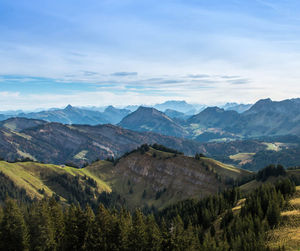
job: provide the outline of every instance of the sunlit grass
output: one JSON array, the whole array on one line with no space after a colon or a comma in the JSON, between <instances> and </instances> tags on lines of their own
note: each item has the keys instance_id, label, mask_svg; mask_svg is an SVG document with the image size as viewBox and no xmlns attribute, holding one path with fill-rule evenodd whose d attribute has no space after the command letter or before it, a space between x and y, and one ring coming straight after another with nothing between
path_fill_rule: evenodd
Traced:
<instances>
[{"instance_id":1,"label":"sunlit grass","mask_svg":"<svg viewBox=\"0 0 300 251\"><path fill-rule=\"evenodd\" d=\"M280 226L275 229L270 231L268 235L269 238L267 243L271 250L276 250L280 247L284 247L286 251L287 250L300 250L300 211L298 207L300 200L300 186L298 186L297 191L294 197L290 201L291 209L287 211L281 213L282 218L282 222Z\"/></svg>"}]
</instances>

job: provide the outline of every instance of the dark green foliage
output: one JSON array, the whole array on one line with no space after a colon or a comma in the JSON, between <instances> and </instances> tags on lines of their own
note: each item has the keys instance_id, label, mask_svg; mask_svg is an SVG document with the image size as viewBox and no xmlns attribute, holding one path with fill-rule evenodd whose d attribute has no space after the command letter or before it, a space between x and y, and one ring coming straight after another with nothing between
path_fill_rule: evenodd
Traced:
<instances>
[{"instance_id":1,"label":"dark green foliage","mask_svg":"<svg viewBox=\"0 0 300 251\"><path fill-rule=\"evenodd\" d=\"M154 144L150 146L155 149L156 150L157 150L170 153L179 154L183 154L183 153L174 149L166 147L162 145L158 144Z\"/></svg>"},{"instance_id":2,"label":"dark green foliage","mask_svg":"<svg viewBox=\"0 0 300 251\"><path fill-rule=\"evenodd\" d=\"M144 189L142 196L143 199L145 199L147 195L146 189L145 191Z\"/></svg>"},{"instance_id":3,"label":"dark green foliage","mask_svg":"<svg viewBox=\"0 0 300 251\"><path fill-rule=\"evenodd\" d=\"M156 192L155 199L158 200L162 195L163 194L166 192L166 188L163 189Z\"/></svg>"},{"instance_id":4,"label":"dark green foliage","mask_svg":"<svg viewBox=\"0 0 300 251\"><path fill-rule=\"evenodd\" d=\"M258 172L256 176L256 180L261 181L266 181L269 177L273 176L276 177L281 176L285 176L286 174L286 172L283 166L279 165L275 166L276 165L269 165Z\"/></svg>"},{"instance_id":5,"label":"dark green foliage","mask_svg":"<svg viewBox=\"0 0 300 251\"><path fill-rule=\"evenodd\" d=\"M148 144L144 144L140 146L137 150L142 154L143 154L149 151L150 148Z\"/></svg>"},{"instance_id":6,"label":"dark green foliage","mask_svg":"<svg viewBox=\"0 0 300 251\"><path fill-rule=\"evenodd\" d=\"M74 205L64 208L53 198L44 200L20 207L13 201L7 200L3 208L0 212L0 244L1 250L122 250L202 250L206 251L217 250L232 251L247 250L266 250L265 242L267 230L276 227L280 220L280 211L285 205L287 200L296 190L291 180L286 179L280 181L274 185L269 184L262 186L249 194L246 198L245 204L242 208L240 214L233 214L232 209L240 198L240 192L236 187L214 196L210 196L199 201L195 200L187 200L174 204L155 214L146 214L137 208L133 214L123 208L116 209L112 208L108 209L101 203L95 213L90 206L86 206L84 210L78 205ZM107 195L103 194L101 200L110 205L114 200ZM216 222L221 218L221 230L215 230ZM6 248L10 244L11 249Z\"/></svg>"},{"instance_id":7,"label":"dark green foliage","mask_svg":"<svg viewBox=\"0 0 300 251\"><path fill-rule=\"evenodd\" d=\"M18 206L15 201L11 200L12 199L7 199L3 208L3 218L1 219L0 230L0 250L6 250L10 251L21 250L28 250L29 247L27 226L25 223L23 214Z\"/></svg>"},{"instance_id":8,"label":"dark green foliage","mask_svg":"<svg viewBox=\"0 0 300 251\"><path fill-rule=\"evenodd\" d=\"M104 160L114 163L115 161L114 157L113 156L112 157L108 157Z\"/></svg>"},{"instance_id":9,"label":"dark green foliage","mask_svg":"<svg viewBox=\"0 0 300 251\"><path fill-rule=\"evenodd\" d=\"M202 159L201 158L205 157L205 155L201 153L196 153L195 155L195 159L198 160Z\"/></svg>"}]
</instances>

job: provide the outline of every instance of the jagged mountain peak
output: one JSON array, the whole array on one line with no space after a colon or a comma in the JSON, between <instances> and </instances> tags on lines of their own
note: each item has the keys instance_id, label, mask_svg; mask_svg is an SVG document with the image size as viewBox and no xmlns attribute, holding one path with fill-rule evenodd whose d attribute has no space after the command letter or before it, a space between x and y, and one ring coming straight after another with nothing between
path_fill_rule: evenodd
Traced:
<instances>
[{"instance_id":1,"label":"jagged mountain peak","mask_svg":"<svg viewBox=\"0 0 300 251\"><path fill-rule=\"evenodd\" d=\"M70 110L71 110L75 108L71 105L69 104L63 109L67 111Z\"/></svg>"}]
</instances>

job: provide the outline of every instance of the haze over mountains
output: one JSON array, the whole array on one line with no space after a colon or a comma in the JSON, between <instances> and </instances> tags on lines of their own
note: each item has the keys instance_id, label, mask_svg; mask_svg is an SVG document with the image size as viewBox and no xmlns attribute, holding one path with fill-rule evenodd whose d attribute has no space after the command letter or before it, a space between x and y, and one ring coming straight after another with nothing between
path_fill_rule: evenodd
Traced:
<instances>
[{"instance_id":1,"label":"haze over mountains","mask_svg":"<svg viewBox=\"0 0 300 251\"><path fill-rule=\"evenodd\" d=\"M14 111L0 111L0 120L4 120L11 117L20 117L36 119L41 119L50 122L57 122L67 124L88 124L92 125L108 123L113 124L117 124L126 116L130 113L135 111L140 107L136 105L127 106L124 108L118 108L111 105L106 107L76 107L69 105L62 109L54 108L46 110L28 112L24 112L20 110ZM169 117L176 118L185 119L205 109L206 105L189 104L185 101L166 101L165 103L155 105L152 107L171 116ZM224 105L225 109L229 109L238 110L240 106L245 106L235 103L232 103ZM143 106L147 108L152 106Z\"/></svg>"}]
</instances>

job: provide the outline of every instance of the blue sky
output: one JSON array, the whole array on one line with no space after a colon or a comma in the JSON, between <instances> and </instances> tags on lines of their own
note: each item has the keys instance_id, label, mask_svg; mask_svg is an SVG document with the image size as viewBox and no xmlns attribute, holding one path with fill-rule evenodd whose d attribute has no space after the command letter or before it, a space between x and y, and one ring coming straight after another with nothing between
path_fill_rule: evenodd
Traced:
<instances>
[{"instance_id":1,"label":"blue sky","mask_svg":"<svg viewBox=\"0 0 300 251\"><path fill-rule=\"evenodd\" d=\"M54 0L0 0L0 110L62 107L68 104L83 106L121 105L132 104L153 104L172 99L185 100L189 102L212 105L235 101L249 104L261 98L269 97L275 100L300 97L300 1L292 0L173 0L66 0L62 1Z\"/></svg>"}]
</instances>

